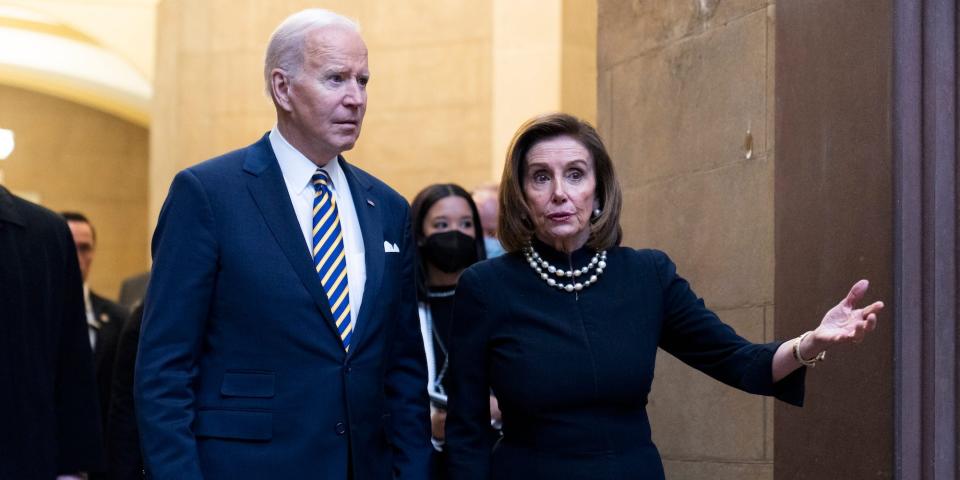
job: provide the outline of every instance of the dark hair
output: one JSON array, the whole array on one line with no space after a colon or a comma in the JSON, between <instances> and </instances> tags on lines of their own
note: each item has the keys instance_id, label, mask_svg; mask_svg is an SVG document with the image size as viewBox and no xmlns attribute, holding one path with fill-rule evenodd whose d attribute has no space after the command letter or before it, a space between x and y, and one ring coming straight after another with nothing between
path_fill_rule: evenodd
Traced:
<instances>
[{"instance_id":1,"label":"dark hair","mask_svg":"<svg viewBox=\"0 0 960 480\"><path fill-rule=\"evenodd\" d=\"M441 199L453 196L462 197L469 206L472 214L474 226L474 237L478 260L484 260L486 256L482 226L477 208L468 192L456 184L450 183L446 184L433 184L420 191L413 200L411 207L412 230L415 244L419 247L426 237L423 230L423 223L430 208ZM418 299L422 300L426 298L427 289L426 278L426 263L422 255L418 255L418 259L416 267L416 279Z\"/></svg>"},{"instance_id":2,"label":"dark hair","mask_svg":"<svg viewBox=\"0 0 960 480\"><path fill-rule=\"evenodd\" d=\"M525 196L523 186L527 153L539 142L563 136L571 137L584 146L593 158L596 181L595 197L599 202L600 216L592 220L587 245L598 250L606 249L619 244L622 237L622 230L619 223L622 201L622 195L612 162L597 131L588 123L572 115L561 113L553 113L535 117L527 121L518 129L509 147L500 184L499 205L498 238L506 251L513 252L520 250L534 234L535 228Z\"/></svg>"},{"instance_id":3,"label":"dark hair","mask_svg":"<svg viewBox=\"0 0 960 480\"><path fill-rule=\"evenodd\" d=\"M61 216L68 222L73 222L86 223L90 227L92 236L94 242L96 242L96 233L94 227L87 217L83 214L78 212L72 211L65 211L61 212Z\"/></svg>"}]
</instances>

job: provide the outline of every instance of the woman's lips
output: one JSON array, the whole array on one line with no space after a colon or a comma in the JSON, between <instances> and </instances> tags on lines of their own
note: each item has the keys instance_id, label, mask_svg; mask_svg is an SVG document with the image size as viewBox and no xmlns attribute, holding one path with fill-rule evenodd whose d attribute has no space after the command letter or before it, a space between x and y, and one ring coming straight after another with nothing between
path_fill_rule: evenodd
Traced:
<instances>
[{"instance_id":1,"label":"woman's lips","mask_svg":"<svg viewBox=\"0 0 960 480\"><path fill-rule=\"evenodd\" d=\"M552 213L547 215L547 218L553 221L557 222L561 222L566 220L573 216L573 213Z\"/></svg>"}]
</instances>

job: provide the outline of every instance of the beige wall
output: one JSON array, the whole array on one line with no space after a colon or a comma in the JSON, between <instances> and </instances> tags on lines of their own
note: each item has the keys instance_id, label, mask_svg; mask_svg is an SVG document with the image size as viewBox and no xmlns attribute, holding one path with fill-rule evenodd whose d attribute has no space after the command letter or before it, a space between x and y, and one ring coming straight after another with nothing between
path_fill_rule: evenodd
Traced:
<instances>
[{"instance_id":1,"label":"beige wall","mask_svg":"<svg viewBox=\"0 0 960 480\"><path fill-rule=\"evenodd\" d=\"M377 0L326 1L259 0L195 2L186 0L164 0L158 4L158 46L151 168L151 220L155 218L174 172L220 153L252 143L274 125L274 107L263 93L262 55L271 32L284 17L305 7L325 7L358 19L369 49L372 78L369 88L369 105L358 147L345 154L349 160L385 180L408 198L430 182L454 181L469 187L489 179L491 112L491 12L488 2L384 2Z\"/></svg>"},{"instance_id":2,"label":"beige wall","mask_svg":"<svg viewBox=\"0 0 960 480\"><path fill-rule=\"evenodd\" d=\"M624 185L626 245L664 249L677 263L679 272L721 317L752 341L771 340L773 329L773 112L773 1L763 0L639 2L600 0L598 21L599 123ZM718 383L661 352L649 408L654 434L670 479L771 479L773 469L772 400L745 394Z\"/></svg>"},{"instance_id":3,"label":"beige wall","mask_svg":"<svg viewBox=\"0 0 960 480\"><path fill-rule=\"evenodd\" d=\"M55 211L74 210L85 213L97 229L97 251L89 279L92 289L109 298L116 298L122 278L146 270L147 264L147 165L148 133L144 128L96 110L49 96L0 85L0 127L15 130L16 148L10 158L0 163L4 178L3 184L16 193L23 193Z\"/></svg>"},{"instance_id":4,"label":"beige wall","mask_svg":"<svg viewBox=\"0 0 960 480\"><path fill-rule=\"evenodd\" d=\"M597 0L562 0L562 43L560 90L560 110L578 116L595 125L597 120Z\"/></svg>"},{"instance_id":5,"label":"beige wall","mask_svg":"<svg viewBox=\"0 0 960 480\"><path fill-rule=\"evenodd\" d=\"M287 15L308 6L328 8L358 19L369 50L372 76L367 113L358 147L346 154L347 159L385 180L408 198L430 183L454 181L468 188L499 178L506 145L519 123L535 114L571 106L587 116L595 102L595 66L583 50L595 50L590 41L595 0L502 2L344 0L340 1L244 0L198 2L186 0L162 0L158 5L158 44L151 147L151 225L155 220L173 175L179 170L210 157L251 143L274 125L274 107L262 92L262 55L272 29ZM579 29L564 27L562 7L588 17ZM562 77L569 68L575 80L561 98ZM576 37L568 43L561 38L568 29ZM545 32L551 33L546 39L537 40ZM575 51L567 59L564 50Z\"/></svg>"}]
</instances>

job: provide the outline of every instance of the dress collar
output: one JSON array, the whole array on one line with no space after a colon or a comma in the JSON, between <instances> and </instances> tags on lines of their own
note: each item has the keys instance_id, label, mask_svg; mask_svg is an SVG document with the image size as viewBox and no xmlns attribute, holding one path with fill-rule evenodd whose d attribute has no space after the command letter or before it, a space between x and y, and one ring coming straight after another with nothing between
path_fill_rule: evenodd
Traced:
<instances>
[{"instance_id":1,"label":"dress collar","mask_svg":"<svg viewBox=\"0 0 960 480\"><path fill-rule=\"evenodd\" d=\"M531 242L534 249L543 259L559 267L567 268L572 265L574 267L580 267L589 262L597 251L586 245L569 254L557 250L535 237L534 237Z\"/></svg>"}]
</instances>

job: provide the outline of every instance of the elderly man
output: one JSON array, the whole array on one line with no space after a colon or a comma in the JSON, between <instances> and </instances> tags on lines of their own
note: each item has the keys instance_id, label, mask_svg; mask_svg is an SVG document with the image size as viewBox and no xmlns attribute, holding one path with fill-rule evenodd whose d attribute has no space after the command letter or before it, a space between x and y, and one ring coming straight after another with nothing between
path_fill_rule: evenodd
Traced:
<instances>
[{"instance_id":1,"label":"elderly man","mask_svg":"<svg viewBox=\"0 0 960 480\"><path fill-rule=\"evenodd\" d=\"M339 156L357 141L365 111L368 79L367 50L354 22L331 12L313 8L290 16L276 29L267 48L264 77L278 117L276 127L255 144L188 168L176 175L161 213L153 241L154 265L147 294L135 380L135 397L145 465L152 478L205 479L225 478L426 479L430 449L425 360L418 327L413 274L414 245L409 228L409 206L397 192Z\"/></svg>"}]
</instances>

